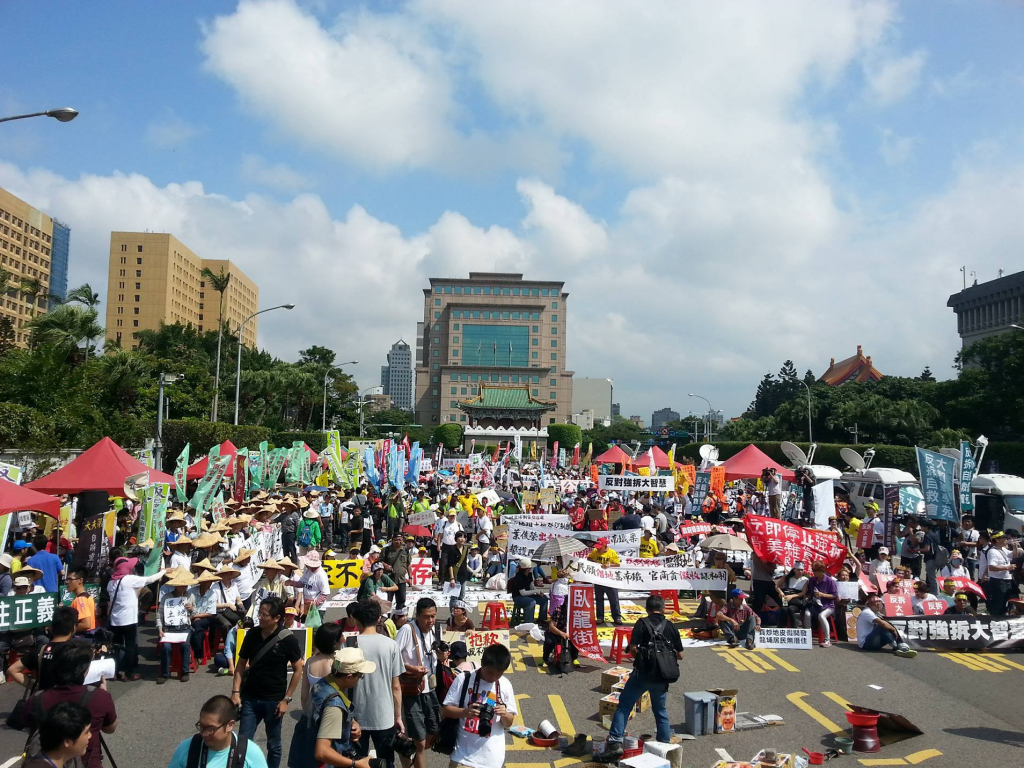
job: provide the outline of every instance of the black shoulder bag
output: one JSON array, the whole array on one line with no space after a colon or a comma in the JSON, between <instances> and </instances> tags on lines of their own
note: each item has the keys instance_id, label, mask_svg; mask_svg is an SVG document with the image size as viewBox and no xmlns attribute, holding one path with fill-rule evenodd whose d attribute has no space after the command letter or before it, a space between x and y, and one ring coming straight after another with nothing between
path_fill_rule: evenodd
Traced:
<instances>
[{"instance_id":1,"label":"black shoulder bag","mask_svg":"<svg viewBox=\"0 0 1024 768\"><path fill-rule=\"evenodd\" d=\"M456 748L460 718L447 718L442 716L441 724L431 751L450 756ZM464 707L472 672L465 672L463 679L463 683L459 698L459 708Z\"/></svg>"}]
</instances>

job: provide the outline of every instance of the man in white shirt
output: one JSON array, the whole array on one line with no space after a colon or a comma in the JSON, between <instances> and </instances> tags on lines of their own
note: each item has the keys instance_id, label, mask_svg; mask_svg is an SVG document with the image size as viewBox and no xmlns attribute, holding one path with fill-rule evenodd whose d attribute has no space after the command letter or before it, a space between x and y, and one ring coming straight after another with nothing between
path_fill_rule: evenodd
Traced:
<instances>
[{"instance_id":1,"label":"man in white shirt","mask_svg":"<svg viewBox=\"0 0 1024 768\"><path fill-rule=\"evenodd\" d=\"M486 552L490 545L491 537L494 525L491 519L491 514L488 507L484 512L479 514L477 520L477 527L478 533L476 541L480 547L481 555L486 555Z\"/></svg>"},{"instance_id":2,"label":"man in white shirt","mask_svg":"<svg viewBox=\"0 0 1024 768\"><path fill-rule=\"evenodd\" d=\"M986 596L986 607L990 616L1002 616L1006 615L1007 602L1011 596L1011 591L1014 587L1012 576L1013 567L1011 558L1005 547L1006 540L1003 531L998 531L991 536L992 546L986 551L986 570L987 578L983 585Z\"/></svg>"},{"instance_id":3,"label":"man in white shirt","mask_svg":"<svg viewBox=\"0 0 1024 768\"><path fill-rule=\"evenodd\" d=\"M449 559L456 552L455 539L456 534L464 530L462 524L457 521L457 511L453 509L448 511L447 519L441 528L438 542L440 550L440 554L439 573L443 575Z\"/></svg>"},{"instance_id":4,"label":"man in white shirt","mask_svg":"<svg viewBox=\"0 0 1024 768\"><path fill-rule=\"evenodd\" d=\"M781 518L781 506L782 496L780 479L775 468L768 468L763 478L763 482L769 501L770 516L777 519Z\"/></svg>"},{"instance_id":5,"label":"man in white shirt","mask_svg":"<svg viewBox=\"0 0 1024 768\"><path fill-rule=\"evenodd\" d=\"M485 647L481 660L481 668L471 673L463 672L450 687L442 711L442 717L460 720L455 749L450 760L450 765L478 768L502 768L505 764L505 730L511 727L518 712L512 683L503 675L512 662L509 650L499 643Z\"/></svg>"},{"instance_id":6,"label":"man in white shirt","mask_svg":"<svg viewBox=\"0 0 1024 768\"><path fill-rule=\"evenodd\" d=\"M887 646L892 646L894 655L909 658L916 657L917 653L901 640L898 632L894 626L883 618L882 606L883 602L879 595L873 594L868 597L866 606L858 616L856 625L858 646L863 650L870 651L880 650Z\"/></svg>"}]
</instances>

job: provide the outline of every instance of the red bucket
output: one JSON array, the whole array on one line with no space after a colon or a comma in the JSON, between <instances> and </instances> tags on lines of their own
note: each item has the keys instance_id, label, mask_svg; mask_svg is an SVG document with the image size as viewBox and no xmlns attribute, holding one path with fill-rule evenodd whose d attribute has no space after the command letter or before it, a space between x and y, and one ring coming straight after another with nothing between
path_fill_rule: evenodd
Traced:
<instances>
[{"instance_id":1,"label":"red bucket","mask_svg":"<svg viewBox=\"0 0 1024 768\"><path fill-rule=\"evenodd\" d=\"M851 725L857 727L873 727L877 726L877 722L880 714L876 712L860 711L851 711L845 713L846 718Z\"/></svg>"}]
</instances>

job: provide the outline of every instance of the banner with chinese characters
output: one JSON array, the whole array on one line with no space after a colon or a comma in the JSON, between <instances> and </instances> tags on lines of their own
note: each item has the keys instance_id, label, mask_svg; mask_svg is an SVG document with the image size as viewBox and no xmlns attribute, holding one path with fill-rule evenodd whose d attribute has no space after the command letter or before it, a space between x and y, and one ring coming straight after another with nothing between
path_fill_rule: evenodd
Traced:
<instances>
[{"instance_id":1,"label":"banner with chinese characters","mask_svg":"<svg viewBox=\"0 0 1024 768\"><path fill-rule=\"evenodd\" d=\"M695 506L699 507L707 496L710 486L711 476L709 472L697 472L693 484L693 493L692 495Z\"/></svg>"},{"instance_id":2,"label":"banner with chinese characters","mask_svg":"<svg viewBox=\"0 0 1024 768\"><path fill-rule=\"evenodd\" d=\"M884 530L883 537L883 545L890 549L890 551L894 551L896 538L896 518L900 515L899 504L899 486L888 485L884 486L883 517Z\"/></svg>"},{"instance_id":3,"label":"banner with chinese characters","mask_svg":"<svg viewBox=\"0 0 1024 768\"><path fill-rule=\"evenodd\" d=\"M140 462L144 464L152 470L155 466L154 452L153 449L142 449L134 452L134 457Z\"/></svg>"},{"instance_id":4,"label":"banner with chinese characters","mask_svg":"<svg viewBox=\"0 0 1024 768\"><path fill-rule=\"evenodd\" d=\"M944 520L955 522L959 519L956 507L956 499L954 488L955 459L940 453L916 447L919 472L925 503L927 517L931 519Z\"/></svg>"},{"instance_id":5,"label":"banner with chinese characters","mask_svg":"<svg viewBox=\"0 0 1024 768\"><path fill-rule=\"evenodd\" d=\"M718 496L723 495L724 493L726 470L724 466L715 466L710 469L710 477L709 486L712 492Z\"/></svg>"},{"instance_id":6,"label":"banner with chinese characters","mask_svg":"<svg viewBox=\"0 0 1024 768\"><path fill-rule=\"evenodd\" d=\"M268 490L277 484L289 452L288 448L275 448L269 452L267 463L267 469L264 478L264 489Z\"/></svg>"},{"instance_id":7,"label":"banner with chinese characters","mask_svg":"<svg viewBox=\"0 0 1024 768\"><path fill-rule=\"evenodd\" d=\"M70 592L65 585L61 585L59 593L60 601L60 605L71 605L75 597L74 593ZM93 598L98 606L100 597L100 585L97 583L86 583L84 586L87 594Z\"/></svg>"},{"instance_id":8,"label":"banner with chinese characters","mask_svg":"<svg viewBox=\"0 0 1024 768\"><path fill-rule=\"evenodd\" d=\"M431 558L411 557L410 566L408 572L407 583L413 587L421 587L430 586L432 582L432 574L433 564Z\"/></svg>"},{"instance_id":9,"label":"banner with chinese characters","mask_svg":"<svg viewBox=\"0 0 1024 768\"><path fill-rule=\"evenodd\" d=\"M896 617L888 619L910 646L939 649L1002 650L1024 648L1024 617L993 617L986 615L945 615L935 616Z\"/></svg>"},{"instance_id":10,"label":"banner with chinese characters","mask_svg":"<svg viewBox=\"0 0 1024 768\"><path fill-rule=\"evenodd\" d=\"M812 650L811 628L786 628L764 627L756 631L756 643L758 648L780 649Z\"/></svg>"},{"instance_id":11,"label":"banner with chinese characters","mask_svg":"<svg viewBox=\"0 0 1024 768\"><path fill-rule=\"evenodd\" d=\"M572 535L571 524L567 526L557 525L521 525L517 515L517 519L510 519L508 523L508 532L507 555L509 562L522 557L533 557L537 548L550 539L560 537L567 537Z\"/></svg>"},{"instance_id":12,"label":"banner with chinese characters","mask_svg":"<svg viewBox=\"0 0 1024 768\"><path fill-rule=\"evenodd\" d=\"M232 498L240 504L245 503L247 496L249 474L248 467L248 453L247 449L243 448L237 451L234 469L232 492Z\"/></svg>"},{"instance_id":13,"label":"banner with chinese characters","mask_svg":"<svg viewBox=\"0 0 1024 768\"><path fill-rule=\"evenodd\" d=\"M833 533L804 528L795 524L763 516L747 515L744 519L748 541L758 557L765 562L792 568L795 562L811 563L820 559L832 575L838 573L846 555L846 549Z\"/></svg>"},{"instance_id":14,"label":"banner with chinese characters","mask_svg":"<svg viewBox=\"0 0 1024 768\"><path fill-rule=\"evenodd\" d=\"M971 492L971 485L975 476L976 468L976 461L969 441L963 440L960 446L961 455L960 462L959 493L959 505L961 513L974 511L973 496Z\"/></svg>"},{"instance_id":15,"label":"banner with chinese characters","mask_svg":"<svg viewBox=\"0 0 1024 768\"><path fill-rule=\"evenodd\" d=\"M441 639L448 644L459 641L466 643L468 654L467 660L479 667L481 662L484 649L491 645L498 644L510 648L511 642L509 629L495 630L473 630L465 632L459 632L446 629L441 634Z\"/></svg>"},{"instance_id":16,"label":"banner with chinese characters","mask_svg":"<svg viewBox=\"0 0 1024 768\"><path fill-rule=\"evenodd\" d=\"M98 575L100 569L108 563L109 541L104 528L105 515L102 513L88 518L83 522L79 531L79 539L74 551L72 567L85 569L90 576Z\"/></svg>"},{"instance_id":17,"label":"banner with chinese characters","mask_svg":"<svg viewBox=\"0 0 1024 768\"><path fill-rule=\"evenodd\" d=\"M599 489L610 491L655 492L661 493L674 490L674 481L671 475L649 477L628 475L599 475Z\"/></svg>"},{"instance_id":18,"label":"banner with chinese characters","mask_svg":"<svg viewBox=\"0 0 1024 768\"><path fill-rule=\"evenodd\" d=\"M628 567L606 568L595 562L573 558L570 568L574 581L637 591L668 590L715 590L724 591L727 587L727 573L725 569L708 569L688 567Z\"/></svg>"},{"instance_id":19,"label":"banner with chinese characters","mask_svg":"<svg viewBox=\"0 0 1024 768\"><path fill-rule=\"evenodd\" d=\"M571 531L572 527L571 519L569 515L552 514L515 514L503 516L506 523L514 523L526 527L546 526Z\"/></svg>"},{"instance_id":20,"label":"banner with chinese characters","mask_svg":"<svg viewBox=\"0 0 1024 768\"><path fill-rule=\"evenodd\" d=\"M56 592L48 592L8 597L0 597L0 631L18 631L47 626L52 623L58 596Z\"/></svg>"},{"instance_id":21,"label":"banner with chinese characters","mask_svg":"<svg viewBox=\"0 0 1024 768\"><path fill-rule=\"evenodd\" d=\"M216 493L222 482L226 472L230 466L232 458L229 453L222 456L218 455L208 459L207 469L203 477L199 482L197 490L188 504L200 514L204 514L212 498ZM217 445L211 451L217 450Z\"/></svg>"},{"instance_id":22,"label":"banner with chinese characters","mask_svg":"<svg viewBox=\"0 0 1024 768\"><path fill-rule=\"evenodd\" d=\"M350 560L324 560L322 566L328 577L331 589L359 588L362 576L362 559L352 559Z\"/></svg>"},{"instance_id":23,"label":"banner with chinese characters","mask_svg":"<svg viewBox=\"0 0 1024 768\"><path fill-rule=\"evenodd\" d=\"M573 644L581 656L602 662L606 661L602 653L597 635L596 614L594 591L593 586L588 584L572 584L569 588L567 618L567 631Z\"/></svg>"},{"instance_id":24,"label":"banner with chinese characters","mask_svg":"<svg viewBox=\"0 0 1024 768\"><path fill-rule=\"evenodd\" d=\"M149 577L161 569L166 529L166 514L170 491L169 484L162 483L147 485L140 496L142 503L142 513L140 517L140 543L151 539L154 544L149 556L145 563L145 575Z\"/></svg>"},{"instance_id":25,"label":"banner with chinese characters","mask_svg":"<svg viewBox=\"0 0 1024 768\"><path fill-rule=\"evenodd\" d=\"M6 463L0 461L0 480L4 480L9 481L15 484L20 485L23 475L23 470L21 467Z\"/></svg>"},{"instance_id":26,"label":"banner with chinese characters","mask_svg":"<svg viewBox=\"0 0 1024 768\"><path fill-rule=\"evenodd\" d=\"M188 498L186 493L187 475L188 465L189 467L190 443L186 443L182 451L177 458L174 474L176 495L180 503L185 503Z\"/></svg>"}]
</instances>

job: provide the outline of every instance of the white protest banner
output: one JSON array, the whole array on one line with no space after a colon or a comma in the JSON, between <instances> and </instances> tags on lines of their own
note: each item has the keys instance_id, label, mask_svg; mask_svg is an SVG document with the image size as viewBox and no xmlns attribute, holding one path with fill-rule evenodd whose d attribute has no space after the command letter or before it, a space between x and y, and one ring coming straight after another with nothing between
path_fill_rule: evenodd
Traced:
<instances>
[{"instance_id":1,"label":"white protest banner","mask_svg":"<svg viewBox=\"0 0 1024 768\"><path fill-rule=\"evenodd\" d=\"M511 520L508 525L508 532L507 555L509 561L522 557L533 557L536 550L543 543L553 538L560 537L567 537L572 535L571 525L566 529L559 526L543 526L539 525L523 526L518 524L518 520Z\"/></svg>"},{"instance_id":2,"label":"white protest banner","mask_svg":"<svg viewBox=\"0 0 1024 768\"><path fill-rule=\"evenodd\" d=\"M814 485L812 491L813 495L815 516L814 523L815 527L822 530L827 530L829 517L836 517L836 513L833 480L825 480Z\"/></svg>"},{"instance_id":3,"label":"white protest banner","mask_svg":"<svg viewBox=\"0 0 1024 768\"><path fill-rule=\"evenodd\" d=\"M467 661L479 666L481 662L484 649L491 645L498 644L510 649L510 632L507 628L502 630L475 630L462 633L448 630L442 632L442 640L449 643L460 641L465 642L468 652Z\"/></svg>"},{"instance_id":4,"label":"white protest banner","mask_svg":"<svg viewBox=\"0 0 1024 768\"><path fill-rule=\"evenodd\" d=\"M446 470L453 470L457 467L462 466L470 466L470 459L466 458L444 458L442 461L442 468Z\"/></svg>"},{"instance_id":5,"label":"white protest banner","mask_svg":"<svg viewBox=\"0 0 1024 768\"><path fill-rule=\"evenodd\" d=\"M164 627L178 627L189 626L190 623L184 602L184 598L165 598L162 604L163 615L162 618L162 623Z\"/></svg>"},{"instance_id":6,"label":"white protest banner","mask_svg":"<svg viewBox=\"0 0 1024 768\"><path fill-rule=\"evenodd\" d=\"M767 627L756 630L756 643L758 648L780 649L812 650L811 628L783 628Z\"/></svg>"},{"instance_id":7,"label":"white protest banner","mask_svg":"<svg viewBox=\"0 0 1024 768\"><path fill-rule=\"evenodd\" d=\"M599 475L599 490L618 491L649 492L666 492L674 490L674 479L671 475L659 476Z\"/></svg>"},{"instance_id":8,"label":"white protest banner","mask_svg":"<svg viewBox=\"0 0 1024 768\"><path fill-rule=\"evenodd\" d=\"M639 546L642 534L641 529L626 529L595 532L579 532L573 535L591 546L600 538L607 539L609 547L621 555L638 556L639 552Z\"/></svg>"},{"instance_id":9,"label":"white protest banner","mask_svg":"<svg viewBox=\"0 0 1024 768\"><path fill-rule=\"evenodd\" d=\"M503 520L508 523L514 523L524 527L548 527L557 528L568 531L572 531L572 524L569 515L549 514L517 514L504 516Z\"/></svg>"},{"instance_id":10,"label":"white protest banner","mask_svg":"<svg viewBox=\"0 0 1024 768\"><path fill-rule=\"evenodd\" d=\"M416 557L411 559L410 566L408 572L407 582L410 586L419 587L430 586L432 579L432 560L429 558Z\"/></svg>"},{"instance_id":11,"label":"white protest banner","mask_svg":"<svg viewBox=\"0 0 1024 768\"><path fill-rule=\"evenodd\" d=\"M417 525L432 528L433 524L437 519L434 511L430 510L410 514L407 518L407 525Z\"/></svg>"},{"instance_id":12,"label":"white protest banner","mask_svg":"<svg viewBox=\"0 0 1024 768\"><path fill-rule=\"evenodd\" d=\"M620 567L635 568L669 568L692 567L692 559L687 552L673 555L661 557L645 558L640 558L624 557L620 558Z\"/></svg>"},{"instance_id":13,"label":"white protest banner","mask_svg":"<svg viewBox=\"0 0 1024 768\"><path fill-rule=\"evenodd\" d=\"M846 599L856 601L859 597L860 583L855 581L849 581L845 582L837 582L838 592L838 597L841 599Z\"/></svg>"},{"instance_id":14,"label":"white protest banner","mask_svg":"<svg viewBox=\"0 0 1024 768\"><path fill-rule=\"evenodd\" d=\"M709 569L685 567L663 567L605 568L597 563L586 560L574 559L570 568L574 581L589 583L635 591L672 590L713 590L724 591L727 587L727 573L725 569Z\"/></svg>"}]
</instances>

